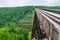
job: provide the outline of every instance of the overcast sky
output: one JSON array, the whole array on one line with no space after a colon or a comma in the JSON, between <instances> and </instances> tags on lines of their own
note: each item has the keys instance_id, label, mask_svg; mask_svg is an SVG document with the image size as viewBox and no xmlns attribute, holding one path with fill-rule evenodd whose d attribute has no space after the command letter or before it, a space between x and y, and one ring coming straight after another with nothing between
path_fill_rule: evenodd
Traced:
<instances>
[{"instance_id":1,"label":"overcast sky","mask_svg":"<svg viewBox=\"0 0 60 40\"><path fill-rule=\"evenodd\" d=\"M34 5L32 6L36 5L40 5L51 6L57 6L55 5L59 6L58 5L60 6L60 0L0 0L0 7L8 7L21 6L25 6Z\"/></svg>"}]
</instances>

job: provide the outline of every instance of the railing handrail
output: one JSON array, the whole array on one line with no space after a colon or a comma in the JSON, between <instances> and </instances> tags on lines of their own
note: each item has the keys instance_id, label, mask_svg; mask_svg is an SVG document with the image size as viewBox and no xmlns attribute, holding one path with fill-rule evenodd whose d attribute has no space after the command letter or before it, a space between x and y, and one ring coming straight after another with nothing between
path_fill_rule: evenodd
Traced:
<instances>
[{"instance_id":1,"label":"railing handrail","mask_svg":"<svg viewBox=\"0 0 60 40\"><path fill-rule=\"evenodd\" d=\"M51 12L60 14L60 10L56 9L53 9L41 8L42 10L49 11Z\"/></svg>"},{"instance_id":2,"label":"railing handrail","mask_svg":"<svg viewBox=\"0 0 60 40\"><path fill-rule=\"evenodd\" d=\"M56 9L48 9L44 8L41 10L50 10L60 12L60 10Z\"/></svg>"}]
</instances>

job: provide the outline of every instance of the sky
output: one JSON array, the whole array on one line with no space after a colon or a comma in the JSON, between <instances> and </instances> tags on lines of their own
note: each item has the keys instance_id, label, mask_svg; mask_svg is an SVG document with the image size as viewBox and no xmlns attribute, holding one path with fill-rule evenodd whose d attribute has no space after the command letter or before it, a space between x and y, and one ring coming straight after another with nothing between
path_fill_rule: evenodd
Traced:
<instances>
[{"instance_id":1,"label":"sky","mask_svg":"<svg viewBox=\"0 0 60 40\"><path fill-rule=\"evenodd\" d=\"M45 6L60 6L60 0L0 0L0 7L8 7L21 6L27 6L31 5L36 6L36 5L40 6L44 5Z\"/></svg>"}]
</instances>

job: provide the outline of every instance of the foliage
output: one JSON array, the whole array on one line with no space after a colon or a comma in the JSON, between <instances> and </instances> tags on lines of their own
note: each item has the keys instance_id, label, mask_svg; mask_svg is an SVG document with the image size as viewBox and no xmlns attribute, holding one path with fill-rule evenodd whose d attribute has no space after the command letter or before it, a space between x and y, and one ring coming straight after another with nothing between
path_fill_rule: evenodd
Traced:
<instances>
[{"instance_id":1,"label":"foliage","mask_svg":"<svg viewBox=\"0 0 60 40\"><path fill-rule=\"evenodd\" d=\"M34 10L33 12L34 7L32 6L28 6L24 7L18 7L6 8L0 8L0 27L3 27L7 25L9 26L14 26L16 23L17 27L19 23L22 24L20 23L24 24L29 23L33 23L33 19L34 13L33 14ZM22 20L22 21L21 22L21 20ZM13 24L14 25L12 25L12 24Z\"/></svg>"},{"instance_id":2,"label":"foliage","mask_svg":"<svg viewBox=\"0 0 60 40\"><path fill-rule=\"evenodd\" d=\"M60 10L60 6L36 6L36 8L47 9L53 9Z\"/></svg>"},{"instance_id":3,"label":"foliage","mask_svg":"<svg viewBox=\"0 0 60 40\"><path fill-rule=\"evenodd\" d=\"M30 40L28 37L29 33L28 29L21 27L13 28L14 31L11 32L10 29L11 31L10 27L2 27L4 28L0 28L0 40Z\"/></svg>"},{"instance_id":4,"label":"foliage","mask_svg":"<svg viewBox=\"0 0 60 40\"><path fill-rule=\"evenodd\" d=\"M18 7L4 8L0 8L0 40L30 40L31 39L31 35L30 37L31 33L30 30L32 29L30 29L32 26L34 14L34 9L33 11L34 7L32 6L28 6L30 7L25 6L27 7ZM30 24L31 24L31 25L30 26Z\"/></svg>"}]
</instances>

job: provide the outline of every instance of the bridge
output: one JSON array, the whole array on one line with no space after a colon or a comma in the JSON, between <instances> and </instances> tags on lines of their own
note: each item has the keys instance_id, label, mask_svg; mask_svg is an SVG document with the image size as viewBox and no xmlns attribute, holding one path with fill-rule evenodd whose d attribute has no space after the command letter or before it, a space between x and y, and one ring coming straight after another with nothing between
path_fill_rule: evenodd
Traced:
<instances>
[{"instance_id":1,"label":"bridge","mask_svg":"<svg viewBox=\"0 0 60 40\"><path fill-rule=\"evenodd\" d=\"M48 40L60 40L60 15L56 13L54 13L40 9L36 8L35 10L34 23L33 21L32 34L31 39L34 40L43 40L41 39L46 38Z\"/></svg>"}]
</instances>

